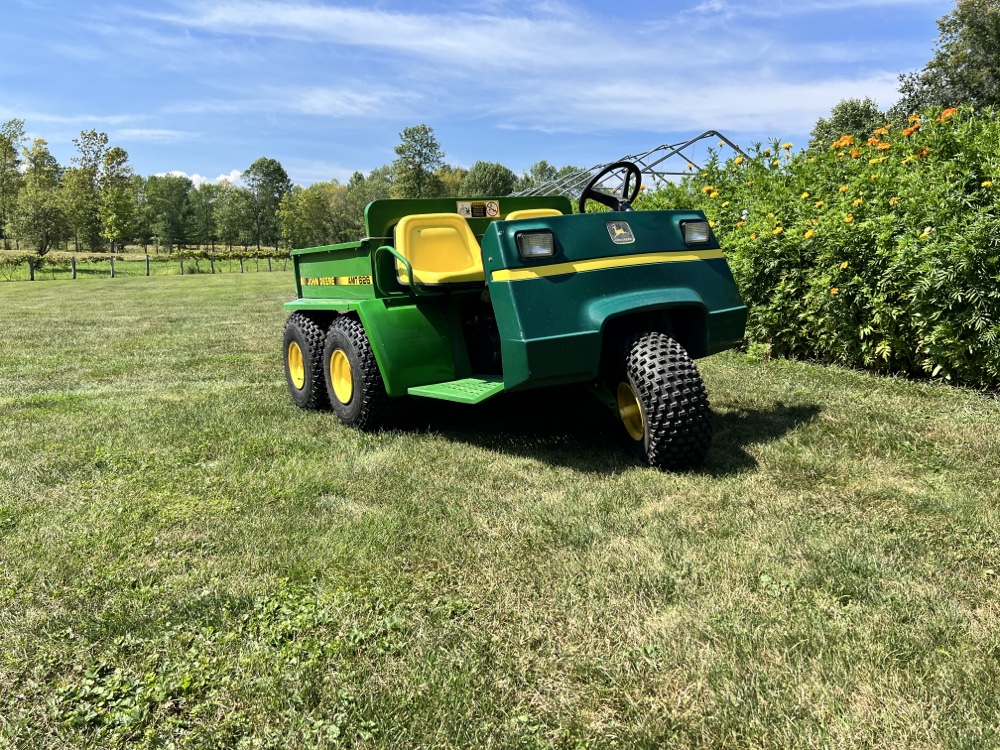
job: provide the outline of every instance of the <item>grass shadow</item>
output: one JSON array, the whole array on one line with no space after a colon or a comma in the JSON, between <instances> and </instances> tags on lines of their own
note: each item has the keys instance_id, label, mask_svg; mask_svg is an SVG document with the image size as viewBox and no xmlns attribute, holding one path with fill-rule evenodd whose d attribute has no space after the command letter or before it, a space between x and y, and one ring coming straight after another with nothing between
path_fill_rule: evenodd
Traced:
<instances>
[{"instance_id":1,"label":"grass shadow","mask_svg":"<svg viewBox=\"0 0 1000 750\"><path fill-rule=\"evenodd\" d=\"M620 422L607 411L582 387L565 387L504 394L475 406L414 397L400 427L404 431L427 432L439 434L452 441L465 443L500 453L528 457L584 472L605 474L618 472L641 463L627 448L628 441ZM750 445L772 442L815 418L821 409L816 405L788 406L779 402L769 409L739 410L713 414L714 439L706 463L698 472L713 476L724 476L756 469L759 464L746 449Z\"/></svg>"}]
</instances>

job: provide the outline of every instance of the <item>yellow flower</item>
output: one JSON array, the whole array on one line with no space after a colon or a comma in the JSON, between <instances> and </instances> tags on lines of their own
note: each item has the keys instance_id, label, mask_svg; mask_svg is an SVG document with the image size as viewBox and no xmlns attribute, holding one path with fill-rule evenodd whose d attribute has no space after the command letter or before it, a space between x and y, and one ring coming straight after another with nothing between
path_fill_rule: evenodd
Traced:
<instances>
[{"instance_id":1,"label":"yellow flower","mask_svg":"<svg viewBox=\"0 0 1000 750\"><path fill-rule=\"evenodd\" d=\"M803 192L800 197L802 199L806 199L810 197L810 194L807 192Z\"/></svg>"},{"instance_id":2,"label":"yellow flower","mask_svg":"<svg viewBox=\"0 0 1000 750\"><path fill-rule=\"evenodd\" d=\"M776 159L772 162L771 166L774 167L776 167L780 165L780 161Z\"/></svg>"},{"instance_id":3,"label":"yellow flower","mask_svg":"<svg viewBox=\"0 0 1000 750\"><path fill-rule=\"evenodd\" d=\"M849 265L847 261L845 261L841 264L840 268L842 269L846 269L848 266Z\"/></svg>"},{"instance_id":4,"label":"yellow flower","mask_svg":"<svg viewBox=\"0 0 1000 750\"><path fill-rule=\"evenodd\" d=\"M784 231L782 227L778 226L773 230L772 234L775 235L779 235Z\"/></svg>"},{"instance_id":5,"label":"yellow flower","mask_svg":"<svg viewBox=\"0 0 1000 750\"><path fill-rule=\"evenodd\" d=\"M810 239L815 235L815 231L811 229L810 229L805 232L804 237L806 239Z\"/></svg>"},{"instance_id":6,"label":"yellow flower","mask_svg":"<svg viewBox=\"0 0 1000 750\"><path fill-rule=\"evenodd\" d=\"M844 221L847 223L852 223L854 220L854 215L849 213L845 215Z\"/></svg>"},{"instance_id":7,"label":"yellow flower","mask_svg":"<svg viewBox=\"0 0 1000 750\"><path fill-rule=\"evenodd\" d=\"M825 201L820 200L815 203L815 207L817 208L821 208L825 205Z\"/></svg>"},{"instance_id":8,"label":"yellow flower","mask_svg":"<svg viewBox=\"0 0 1000 750\"><path fill-rule=\"evenodd\" d=\"M909 123L920 122L921 120L921 115L917 114L911 114L908 118Z\"/></svg>"},{"instance_id":9,"label":"yellow flower","mask_svg":"<svg viewBox=\"0 0 1000 750\"><path fill-rule=\"evenodd\" d=\"M873 158L869 160L869 164L876 164L881 163L887 160L888 157L882 156L884 157L879 157Z\"/></svg>"},{"instance_id":10,"label":"yellow flower","mask_svg":"<svg viewBox=\"0 0 1000 750\"><path fill-rule=\"evenodd\" d=\"M730 202L729 201L725 201L720 205L724 208L729 206L730 204Z\"/></svg>"},{"instance_id":11,"label":"yellow flower","mask_svg":"<svg viewBox=\"0 0 1000 750\"><path fill-rule=\"evenodd\" d=\"M813 225L819 225L820 221L819 219L813 219L812 221Z\"/></svg>"},{"instance_id":12,"label":"yellow flower","mask_svg":"<svg viewBox=\"0 0 1000 750\"><path fill-rule=\"evenodd\" d=\"M878 136L885 135L888 133L888 129L885 127L880 127L874 131L874 134Z\"/></svg>"},{"instance_id":13,"label":"yellow flower","mask_svg":"<svg viewBox=\"0 0 1000 750\"><path fill-rule=\"evenodd\" d=\"M873 180L875 180L879 178L879 175L877 174L872 174L870 179Z\"/></svg>"},{"instance_id":14,"label":"yellow flower","mask_svg":"<svg viewBox=\"0 0 1000 750\"><path fill-rule=\"evenodd\" d=\"M740 220L742 221L737 222L737 227L742 227L745 225L745 221Z\"/></svg>"},{"instance_id":15,"label":"yellow flower","mask_svg":"<svg viewBox=\"0 0 1000 750\"><path fill-rule=\"evenodd\" d=\"M709 222L709 226L712 228L716 227L715 226L715 222L710 220Z\"/></svg>"},{"instance_id":16,"label":"yellow flower","mask_svg":"<svg viewBox=\"0 0 1000 750\"><path fill-rule=\"evenodd\" d=\"M793 148L793 144L790 142L788 142L781 145L781 148L785 150L790 150Z\"/></svg>"},{"instance_id":17,"label":"yellow flower","mask_svg":"<svg viewBox=\"0 0 1000 750\"><path fill-rule=\"evenodd\" d=\"M744 159L744 158L741 154L739 157L738 155L734 161L734 164L738 165L743 163Z\"/></svg>"},{"instance_id":18,"label":"yellow flower","mask_svg":"<svg viewBox=\"0 0 1000 750\"><path fill-rule=\"evenodd\" d=\"M752 233L751 236L751 240L756 240L758 235L756 234L758 233Z\"/></svg>"},{"instance_id":19,"label":"yellow flower","mask_svg":"<svg viewBox=\"0 0 1000 750\"><path fill-rule=\"evenodd\" d=\"M849 188L845 185L840 187L839 190L840 193L845 193L847 192Z\"/></svg>"},{"instance_id":20,"label":"yellow flower","mask_svg":"<svg viewBox=\"0 0 1000 750\"><path fill-rule=\"evenodd\" d=\"M919 240L925 240L929 237L933 230L933 227L927 226L919 236Z\"/></svg>"},{"instance_id":21,"label":"yellow flower","mask_svg":"<svg viewBox=\"0 0 1000 750\"><path fill-rule=\"evenodd\" d=\"M891 144L887 142L881 142L877 144L876 149L881 151L887 150L891 148Z\"/></svg>"},{"instance_id":22,"label":"yellow flower","mask_svg":"<svg viewBox=\"0 0 1000 750\"><path fill-rule=\"evenodd\" d=\"M981 183L981 187L983 187L988 188L993 186L993 181L991 180L986 180Z\"/></svg>"},{"instance_id":23,"label":"yellow flower","mask_svg":"<svg viewBox=\"0 0 1000 750\"><path fill-rule=\"evenodd\" d=\"M916 155L910 155L908 156L902 160L902 163L906 164L914 161L917 159Z\"/></svg>"},{"instance_id":24,"label":"yellow flower","mask_svg":"<svg viewBox=\"0 0 1000 750\"><path fill-rule=\"evenodd\" d=\"M767 216L767 218L774 218L775 215L773 213L769 213L765 216Z\"/></svg>"},{"instance_id":25,"label":"yellow flower","mask_svg":"<svg viewBox=\"0 0 1000 750\"><path fill-rule=\"evenodd\" d=\"M889 206L897 206L900 201L899 197L894 197L889 200Z\"/></svg>"},{"instance_id":26,"label":"yellow flower","mask_svg":"<svg viewBox=\"0 0 1000 750\"><path fill-rule=\"evenodd\" d=\"M694 169L694 165L692 163L688 163L686 166L687 171L688 170L690 170Z\"/></svg>"},{"instance_id":27,"label":"yellow flower","mask_svg":"<svg viewBox=\"0 0 1000 750\"><path fill-rule=\"evenodd\" d=\"M833 295L837 295L839 292L839 288L835 287L834 287L830 289L830 293Z\"/></svg>"},{"instance_id":28,"label":"yellow flower","mask_svg":"<svg viewBox=\"0 0 1000 750\"><path fill-rule=\"evenodd\" d=\"M763 153L764 153L765 156L767 156L771 155L771 150L770 148L766 148Z\"/></svg>"},{"instance_id":29,"label":"yellow flower","mask_svg":"<svg viewBox=\"0 0 1000 750\"><path fill-rule=\"evenodd\" d=\"M718 143L719 146L721 147L725 146L725 142L720 140Z\"/></svg>"},{"instance_id":30,"label":"yellow flower","mask_svg":"<svg viewBox=\"0 0 1000 750\"><path fill-rule=\"evenodd\" d=\"M859 206L863 203L863 199L859 198L856 198L851 204L855 207Z\"/></svg>"},{"instance_id":31,"label":"yellow flower","mask_svg":"<svg viewBox=\"0 0 1000 750\"><path fill-rule=\"evenodd\" d=\"M840 138L833 142L831 147L835 149L839 149L854 144L854 140L852 135L846 134Z\"/></svg>"},{"instance_id":32,"label":"yellow flower","mask_svg":"<svg viewBox=\"0 0 1000 750\"><path fill-rule=\"evenodd\" d=\"M876 146L879 142L879 138L875 137L870 137L867 142L867 145L871 147Z\"/></svg>"},{"instance_id":33,"label":"yellow flower","mask_svg":"<svg viewBox=\"0 0 1000 750\"><path fill-rule=\"evenodd\" d=\"M951 107L943 110L936 122L942 122L949 118L953 116L958 112L957 108Z\"/></svg>"},{"instance_id":34,"label":"yellow flower","mask_svg":"<svg viewBox=\"0 0 1000 750\"><path fill-rule=\"evenodd\" d=\"M715 190L709 194L709 199L714 199L718 197L719 195L719 191Z\"/></svg>"},{"instance_id":35,"label":"yellow flower","mask_svg":"<svg viewBox=\"0 0 1000 750\"><path fill-rule=\"evenodd\" d=\"M708 185L702 188L702 193L707 194L711 193L714 189L712 186Z\"/></svg>"}]
</instances>

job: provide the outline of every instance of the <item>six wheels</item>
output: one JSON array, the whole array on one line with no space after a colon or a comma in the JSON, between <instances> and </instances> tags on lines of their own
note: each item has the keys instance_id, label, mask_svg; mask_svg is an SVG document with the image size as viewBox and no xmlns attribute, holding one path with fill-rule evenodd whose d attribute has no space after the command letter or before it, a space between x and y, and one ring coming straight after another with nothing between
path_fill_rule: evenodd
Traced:
<instances>
[{"instance_id":1,"label":"six wheels","mask_svg":"<svg viewBox=\"0 0 1000 750\"><path fill-rule=\"evenodd\" d=\"M703 384L693 361L678 342L665 333L647 332L634 335L623 347L624 357L612 389L631 449L649 465L664 470L685 470L703 464L711 442L710 407ZM289 317L284 334L285 370L289 390L296 405L306 409L332 408L341 422L365 430L379 429L388 418L392 404L362 324L353 316L337 316L326 331L307 315L296 311Z\"/></svg>"},{"instance_id":2,"label":"six wheels","mask_svg":"<svg viewBox=\"0 0 1000 750\"><path fill-rule=\"evenodd\" d=\"M625 346L624 376L613 391L616 396L619 413L633 451L650 465L663 470L684 470L703 464L711 442L711 428L709 402L699 373L684 348L667 334L651 332L634 335Z\"/></svg>"}]
</instances>

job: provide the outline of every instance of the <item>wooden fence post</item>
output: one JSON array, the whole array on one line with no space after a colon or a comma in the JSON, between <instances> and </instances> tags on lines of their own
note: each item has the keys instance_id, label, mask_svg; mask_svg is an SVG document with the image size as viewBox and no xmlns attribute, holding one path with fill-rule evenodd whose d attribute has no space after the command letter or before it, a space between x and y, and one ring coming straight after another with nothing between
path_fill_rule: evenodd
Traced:
<instances>
[{"instance_id":1,"label":"wooden fence post","mask_svg":"<svg viewBox=\"0 0 1000 750\"><path fill-rule=\"evenodd\" d=\"M179 259L180 271L180 275L184 275L183 258L184 257L180 257Z\"/></svg>"},{"instance_id":2,"label":"wooden fence post","mask_svg":"<svg viewBox=\"0 0 1000 750\"><path fill-rule=\"evenodd\" d=\"M29 257L28 261L29 269L29 280L34 282L35 278L35 271L33 259Z\"/></svg>"},{"instance_id":3,"label":"wooden fence post","mask_svg":"<svg viewBox=\"0 0 1000 750\"><path fill-rule=\"evenodd\" d=\"M268 263L268 271L271 272L272 270L272 266L271 259L270 255L267 259Z\"/></svg>"},{"instance_id":4,"label":"wooden fence post","mask_svg":"<svg viewBox=\"0 0 1000 750\"><path fill-rule=\"evenodd\" d=\"M240 274L244 273L244 262L242 257L239 258L239 262Z\"/></svg>"},{"instance_id":5,"label":"wooden fence post","mask_svg":"<svg viewBox=\"0 0 1000 750\"><path fill-rule=\"evenodd\" d=\"M110 277L115 279L115 260L114 256L110 256Z\"/></svg>"},{"instance_id":6,"label":"wooden fence post","mask_svg":"<svg viewBox=\"0 0 1000 750\"><path fill-rule=\"evenodd\" d=\"M213 274L213 276L215 272L214 263L214 257L210 256L209 258L210 262L211 274Z\"/></svg>"},{"instance_id":7,"label":"wooden fence post","mask_svg":"<svg viewBox=\"0 0 1000 750\"><path fill-rule=\"evenodd\" d=\"M150 258L148 252L145 255L145 274L147 277L150 276Z\"/></svg>"},{"instance_id":8,"label":"wooden fence post","mask_svg":"<svg viewBox=\"0 0 1000 750\"><path fill-rule=\"evenodd\" d=\"M75 256L71 256L71 278L76 281L77 277L77 260Z\"/></svg>"}]
</instances>

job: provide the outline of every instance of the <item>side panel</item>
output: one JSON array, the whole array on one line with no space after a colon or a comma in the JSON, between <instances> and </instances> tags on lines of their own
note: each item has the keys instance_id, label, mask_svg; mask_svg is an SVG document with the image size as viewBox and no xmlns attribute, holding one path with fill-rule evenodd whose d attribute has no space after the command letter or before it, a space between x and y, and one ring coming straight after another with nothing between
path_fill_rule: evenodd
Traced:
<instances>
[{"instance_id":1,"label":"side panel","mask_svg":"<svg viewBox=\"0 0 1000 750\"><path fill-rule=\"evenodd\" d=\"M437 303L416 305L403 301L380 299L351 300L353 299L300 299L284 304L287 310L317 311L357 314L373 347L373 351L389 396L405 396L408 388L454 380L469 375L468 359L463 348L455 348L454 343L453 328L457 323L457 312L447 300L441 300Z\"/></svg>"},{"instance_id":2,"label":"side panel","mask_svg":"<svg viewBox=\"0 0 1000 750\"><path fill-rule=\"evenodd\" d=\"M297 290L300 298L309 299L357 299L369 299L375 296L372 278L373 273L370 246L366 241L311 249L293 251Z\"/></svg>"},{"instance_id":3,"label":"side panel","mask_svg":"<svg viewBox=\"0 0 1000 750\"><path fill-rule=\"evenodd\" d=\"M612 212L593 215L549 218L513 223L500 222L486 232L483 247L489 287L500 331L506 389L595 379L599 374L603 332L607 324L618 317L681 308L705 321L698 329L701 338L686 343L695 358L727 349L743 338L746 312L726 262L715 241L695 249L685 245L680 233L679 221L703 218L694 212ZM518 256L516 232L550 228L556 238L556 254L549 258L527 261ZM635 239L627 243L614 243L608 222L628 222Z\"/></svg>"}]
</instances>

